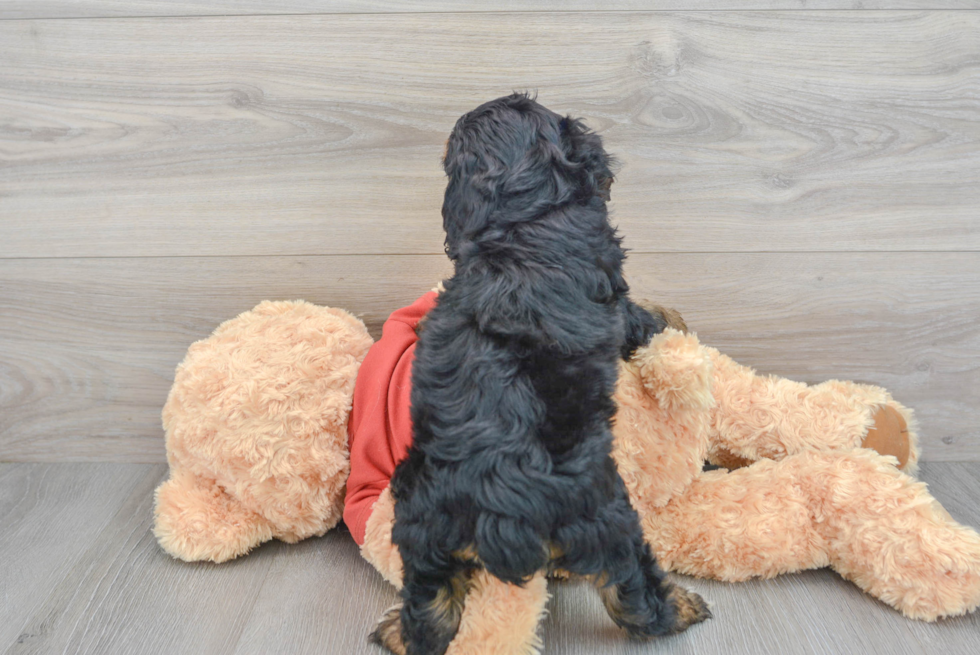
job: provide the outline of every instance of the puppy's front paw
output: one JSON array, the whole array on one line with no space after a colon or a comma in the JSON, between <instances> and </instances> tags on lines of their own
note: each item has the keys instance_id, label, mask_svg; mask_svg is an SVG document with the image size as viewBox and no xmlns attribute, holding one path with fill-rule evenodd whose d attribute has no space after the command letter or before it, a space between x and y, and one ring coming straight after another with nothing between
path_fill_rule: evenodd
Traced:
<instances>
[{"instance_id":1,"label":"puppy's front paw","mask_svg":"<svg viewBox=\"0 0 980 655\"><path fill-rule=\"evenodd\" d=\"M550 580L559 581L563 582L572 580L573 576L570 572L564 569L557 568L549 571L548 570L547 577Z\"/></svg>"},{"instance_id":2,"label":"puppy's front paw","mask_svg":"<svg viewBox=\"0 0 980 655\"><path fill-rule=\"evenodd\" d=\"M401 619L401 604L388 609L370 636L370 640L374 643L387 649L396 655L406 655L406 649L402 638Z\"/></svg>"},{"instance_id":3,"label":"puppy's front paw","mask_svg":"<svg viewBox=\"0 0 980 655\"><path fill-rule=\"evenodd\" d=\"M660 323L684 333L689 333L686 323L679 312L672 308L663 307L645 299L641 299L636 301L638 305L649 313Z\"/></svg>"},{"instance_id":4,"label":"puppy's front paw","mask_svg":"<svg viewBox=\"0 0 980 655\"><path fill-rule=\"evenodd\" d=\"M675 586L667 598L669 604L673 606L675 615L674 623L670 630L671 635L682 632L692 625L706 620L712 617L706 602L697 594L680 586Z\"/></svg>"}]
</instances>

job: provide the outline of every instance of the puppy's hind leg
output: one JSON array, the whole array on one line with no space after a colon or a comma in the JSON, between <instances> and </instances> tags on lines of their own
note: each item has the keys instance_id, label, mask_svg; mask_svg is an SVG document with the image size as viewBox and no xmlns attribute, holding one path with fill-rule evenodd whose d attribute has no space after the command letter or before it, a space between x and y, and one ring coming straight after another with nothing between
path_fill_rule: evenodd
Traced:
<instances>
[{"instance_id":1,"label":"puppy's hind leg","mask_svg":"<svg viewBox=\"0 0 980 655\"><path fill-rule=\"evenodd\" d=\"M432 559L422 562L415 562L406 557L404 564L404 586L402 590L403 604L389 609L371 635L371 640L398 655L443 655L458 631L471 571L455 560L434 567Z\"/></svg>"},{"instance_id":2,"label":"puppy's hind leg","mask_svg":"<svg viewBox=\"0 0 980 655\"><path fill-rule=\"evenodd\" d=\"M370 636L371 641L397 655L405 655L406 651L402 634L401 614L402 604L391 607L386 611Z\"/></svg>"},{"instance_id":3,"label":"puppy's hind leg","mask_svg":"<svg viewBox=\"0 0 980 655\"><path fill-rule=\"evenodd\" d=\"M590 575L597 587L609 615L618 626L626 630L631 637L642 639L682 632L692 625L712 617L707 605L700 596L668 581L664 572L660 569L650 548L643 538L637 514L629 504L623 488L623 494L610 502L600 515L598 532L599 546L580 552L599 554L577 560L573 549L586 545L570 540L566 559L568 568L576 572Z\"/></svg>"},{"instance_id":4,"label":"puppy's hind leg","mask_svg":"<svg viewBox=\"0 0 980 655\"><path fill-rule=\"evenodd\" d=\"M647 638L682 632L692 625L712 617L704 600L697 594L666 580L665 575L658 567L649 551L649 547L644 542L643 547L647 552L639 552L637 558L629 564L621 564L611 567L613 571L608 571L595 577L595 582L608 613L615 623L635 638Z\"/></svg>"},{"instance_id":5,"label":"puppy's hind leg","mask_svg":"<svg viewBox=\"0 0 980 655\"><path fill-rule=\"evenodd\" d=\"M692 625L710 618L711 614L704 600L697 594L667 581L665 573L658 567L648 545L633 535L628 535L629 541L619 545L630 548L630 556L617 562L608 562L606 570L594 579L608 613L615 623L626 630L633 638L646 638L682 632Z\"/></svg>"}]
</instances>

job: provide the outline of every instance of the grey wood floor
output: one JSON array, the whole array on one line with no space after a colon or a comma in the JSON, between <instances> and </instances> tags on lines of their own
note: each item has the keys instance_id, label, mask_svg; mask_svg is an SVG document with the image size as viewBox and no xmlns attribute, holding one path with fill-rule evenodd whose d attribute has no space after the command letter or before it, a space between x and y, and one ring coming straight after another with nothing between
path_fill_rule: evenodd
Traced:
<instances>
[{"instance_id":1,"label":"grey wood floor","mask_svg":"<svg viewBox=\"0 0 980 655\"><path fill-rule=\"evenodd\" d=\"M223 565L187 564L171 559L160 550L151 534L152 490L166 475L165 465L62 463L0 464L0 646L6 653L215 654L382 653L365 640L372 623L395 599L395 592L359 555L348 533L340 529L295 545L270 542L244 558ZM686 578L684 582L712 602L716 618L682 635L646 644L629 643L606 616L597 597L586 585L553 583L549 613L543 627L548 654L632 653L724 654L797 653L967 654L980 652L980 614L928 624L907 620L826 569L764 581L730 584ZM922 474L934 494L958 520L980 527L980 465L973 463L925 463Z\"/></svg>"}]
</instances>

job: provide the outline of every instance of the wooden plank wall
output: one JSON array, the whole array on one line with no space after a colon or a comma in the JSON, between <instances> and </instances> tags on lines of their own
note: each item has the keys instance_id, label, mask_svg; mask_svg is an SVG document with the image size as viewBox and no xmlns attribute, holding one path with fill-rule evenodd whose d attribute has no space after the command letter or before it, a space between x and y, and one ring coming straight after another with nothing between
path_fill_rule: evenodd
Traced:
<instances>
[{"instance_id":1,"label":"wooden plank wall","mask_svg":"<svg viewBox=\"0 0 980 655\"><path fill-rule=\"evenodd\" d=\"M980 461L980 10L976 0L810 0L607 2L600 6L580 1L422 2L149 2L0 0L0 460L164 462L159 413L176 366L190 343L265 298L298 298L347 308L362 316L375 334L389 311L410 301L447 273L439 217L442 145L457 116L481 102L516 89L532 89L553 109L585 117L624 164L613 190L613 213L632 251L628 267L635 293L678 307L704 341L761 370L811 382L837 377L883 384L919 413L926 459Z\"/></svg>"},{"instance_id":2,"label":"wooden plank wall","mask_svg":"<svg viewBox=\"0 0 980 655\"><path fill-rule=\"evenodd\" d=\"M52 18L158 16L333 14L342 13L427 13L440 12L469 13L553 11L574 11L578 12L675 10L700 11L737 10L744 11L775 10L874 10L919 9L940 10L977 8L977 0L606 0L600 3L593 0L32 0L0 0L1 18Z\"/></svg>"}]
</instances>

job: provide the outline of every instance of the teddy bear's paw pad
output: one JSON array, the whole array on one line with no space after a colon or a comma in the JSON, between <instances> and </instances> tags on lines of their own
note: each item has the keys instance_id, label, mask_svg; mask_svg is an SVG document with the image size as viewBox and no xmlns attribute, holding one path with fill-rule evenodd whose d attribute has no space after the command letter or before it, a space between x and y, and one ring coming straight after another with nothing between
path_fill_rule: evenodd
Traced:
<instances>
[{"instance_id":1,"label":"teddy bear's paw pad","mask_svg":"<svg viewBox=\"0 0 980 655\"><path fill-rule=\"evenodd\" d=\"M668 597L668 603L674 607L675 619L670 633L674 634L685 631L690 626L704 621L712 617L707 604L701 596L680 586L675 586Z\"/></svg>"},{"instance_id":2,"label":"teddy bear's paw pad","mask_svg":"<svg viewBox=\"0 0 980 655\"><path fill-rule=\"evenodd\" d=\"M907 465L910 455L910 440L908 426L905 420L897 410L889 405L885 405L877 410L873 417L873 422L861 446L877 451L880 455L894 456L899 462L899 468L903 468Z\"/></svg>"},{"instance_id":3,"label":"teddy bear's paw pad","mask_svg":"<svg viewBox=\"0 0 980 655\"><path fill-rule=\"evenodd\" d=\"M374 643L388 650L396 655L406 655L406 649L402 638L401 619L401 605L397 605L387 610L370 636L370 640Z\"/></svg>"}]
</instances>

